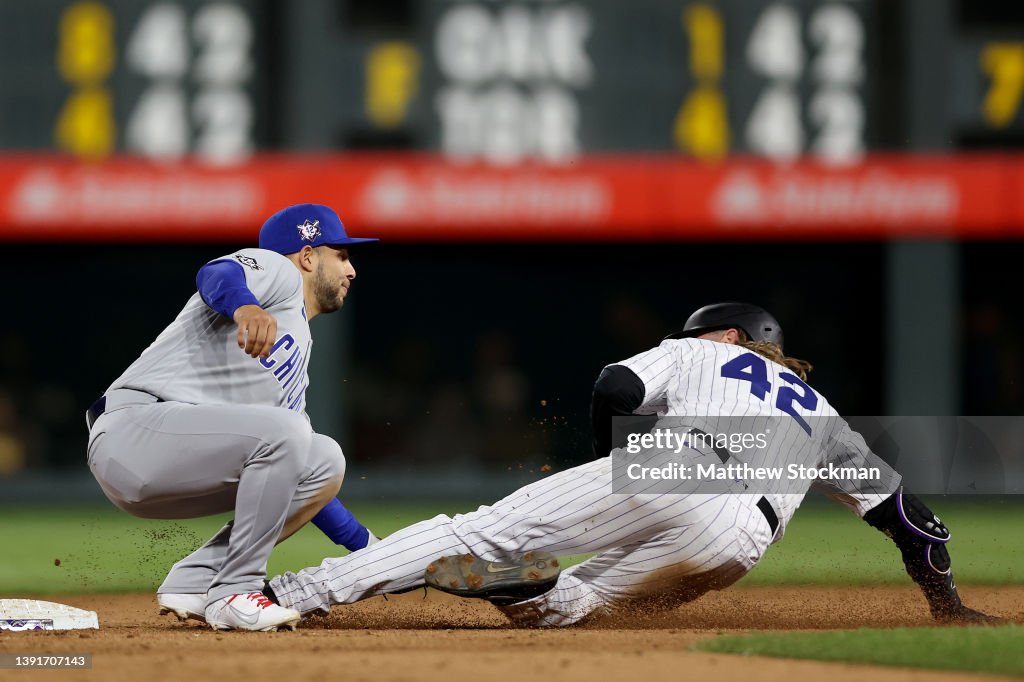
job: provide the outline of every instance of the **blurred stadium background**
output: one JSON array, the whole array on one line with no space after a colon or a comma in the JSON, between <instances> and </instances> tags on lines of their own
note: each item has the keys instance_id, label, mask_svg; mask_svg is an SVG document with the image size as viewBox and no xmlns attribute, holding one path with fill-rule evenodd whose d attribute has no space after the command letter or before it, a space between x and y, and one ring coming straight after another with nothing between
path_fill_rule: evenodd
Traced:
<instances>
[{"instance_id":1,"label":"blurred stadium background","mask_svg":"<svg viewBox=\"0 0 1024 682\"><path fill-rule=\"evenodd\" d=\"M0 502L103 501L85 466L83 411L172 318L191 293L201 263L255 241L262 219L284 205L310 200L334 206L353 234L382 237L382 243L353 253L359 276L343 313L315 320L309 410L315 427L340 439L350 463L342 498L369 501L432 497L483 501L544 474L591 458L587 401L601 367L653 346L701 303L734 299L755 301L773 311L786 328L789 353L815 362L814 384L846 415L1012 415L1021 413L1022 325L1016 278L1024 252L1024 115L1024 8L1018 4L938 0L290 0L38 0L0 3L0 287L6 294L0 337Z\"/></svg>"}]
</instances>

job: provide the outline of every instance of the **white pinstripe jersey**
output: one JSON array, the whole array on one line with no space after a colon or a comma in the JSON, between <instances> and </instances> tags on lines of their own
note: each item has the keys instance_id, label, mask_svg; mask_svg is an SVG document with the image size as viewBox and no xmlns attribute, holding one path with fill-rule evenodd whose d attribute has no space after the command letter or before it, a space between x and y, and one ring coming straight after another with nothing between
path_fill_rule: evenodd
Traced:
<instances>
[{"instance_id":1,"label":"white pinstripe jersey","mask_svg":"<svg viewBox=\"0 0 1024 682\"><path fill-rule=\"evenodd\" d=\"M706 340L688 338L665 340L657 347L617 363L630 369L643 381L645 388L643 403L634 413L693 418L699 424L702 417L720 418L717 423L737 425L743 417L769 417L781 427L772 430L768 447L760 451L761 461L746 461L752 466L787 466L791 463L820 467L832 463L836 466L855 466L869 458L872 466L884 467L883 475L887 488L881 488L879 482L851 479L815 482L808 480L802 490L795 491L793 482L785 483L785 493L768 494L784 529L812 484L827 495L861 516L889 496L899 477L883 461L872 455L862 436L851 429L824 398L786 368L740 346Z\"/></svg>"}]
</instances>

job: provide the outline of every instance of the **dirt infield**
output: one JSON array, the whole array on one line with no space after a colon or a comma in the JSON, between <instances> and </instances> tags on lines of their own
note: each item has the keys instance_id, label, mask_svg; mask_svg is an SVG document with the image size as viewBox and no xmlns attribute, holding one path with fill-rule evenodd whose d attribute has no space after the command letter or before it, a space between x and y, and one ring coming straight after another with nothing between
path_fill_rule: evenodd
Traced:
<instances>
[{"instance_id":1,"label":"dirt infield","mask_svg":"<svg viewBox=\"0 0 1024 682\"><path fill-rule=\"evenodd\" d=\"M2 679L63 680L238 680L382 682L393 680L485 682L520 679L550 682L636 680L756 679L763 682L826 678L833 682L864 680L865 666L729 656L688 651L693 642L719 633L758 630L824 629L932 624L919 593L912 587L829 588L825 587L762 588L753 586L714 593L666 614L640 614L615 622L562 630L515 630L487 603L453 599L435 592L372 599L354 606L336 607L330 617L310 620L296 633L216 633L200 624L180 624L171 617L158 617L153 594L41 596L99 612L102 630L64 633L6 633L0 637L0 653L92 653L92 671L2 671ZM967 587L962 590L967 603L996 614L1017 618L1024 610L1024 587ZM872 680L939 680L999 678L887 668L871 671Z\"/></svg>"}]
</instances>

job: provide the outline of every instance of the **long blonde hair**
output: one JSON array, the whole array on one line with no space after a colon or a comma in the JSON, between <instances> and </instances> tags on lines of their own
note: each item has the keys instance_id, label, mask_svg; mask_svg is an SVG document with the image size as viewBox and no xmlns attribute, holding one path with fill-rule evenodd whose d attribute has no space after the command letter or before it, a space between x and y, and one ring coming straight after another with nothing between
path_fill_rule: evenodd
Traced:
<instances>
[{"instance_id":1,"label":"long blonde hair","mask_svg":"<svg viewBox=\"0 0 1024 682\"><path fill-rule=\"evenodd\" d=\"M779 345L765 341L751 341L741 329L741 339L737 344L791 370L805 382L809 374L814 366L809 362L804 360L786 356Z\"/></svg>"}]
</instances>

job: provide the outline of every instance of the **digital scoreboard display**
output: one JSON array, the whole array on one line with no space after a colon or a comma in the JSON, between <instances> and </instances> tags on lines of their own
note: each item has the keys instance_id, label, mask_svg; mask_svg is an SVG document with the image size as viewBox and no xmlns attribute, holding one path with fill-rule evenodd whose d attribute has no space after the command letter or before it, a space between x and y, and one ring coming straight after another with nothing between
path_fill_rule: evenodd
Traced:
<instances>
[{"instance_id":1,"label":"digital scoreboard display","mask_svg":"<svg viewBox=\"0 0 1024 682\"><path fill-rule=\"evenodd\" d=\"M956 32L950 43L950 65L951 74L948 96L951 102L952 125L958 146L970 148L1024 147L1024 30L1024 6L1018 3L970 3L965 0L958 0L956 16Z\"/></svg>"},{"instance_id":2,"label":"digital scoreboard display","mask_svg":"<svg viewBox=\"0 0 1024 682\"><path fill-rule=\"evenodd\" d=\"M877 65L875 3L862 0L786 3L745 0L726 2L679 2L656 0L567 2L548 0L498 2L423 0L403 15L404 29L383 24L364 27L329 21L312 26L312 49L291 55L294 79L325 71L324 63L340 65L327 95L335 120L306 112L299 133L306 147L324 139L365 140L439 150L452 157L509 164L531 159L564 162L582 154L624 151L672 151L710 161L741 151L785 160L809 153L840 164L858 160L873 142L872 123ZM324 0L303 3L330 17L334 3Z\"/></svg>"},{"instance_id":3,"label":"digital scoreboard display","mask_svg":"<svg viewBox=\"0 0 1024 682\"><path fill-rule=\"evenodd\" d=\"M732 152L749 152L786 160L808 152L839 162L859 159L870 140L864 95L870 91L867 38L870 34L869 4L858 2L813 3L669 3L658 0L625 3L607 0L585 4L479 5L435 1L429 21L437 45L430 75L435 94L436 146L451 153L512 160L525 154L554 159L566 158L582 150L603 152L621 149L674 150L702 159L719 159Z\"/></svg>"},{"instance_id":4,"label":"digital scoreboard display","mask_svg":"<svg viewBox=\"0 0 1024 682\"><path fill-rule=\"evenodd\" d=\"M197 0L170 2L140 2L129 0L66 2L40 0L0 3L0 145L6 149L54 149L84 158L101 159L117 151L168 161L191 155L213 164L230 164L246 159L264 141L265 127L262 112L269 95L262 74L267 70L263 2L210 3Z\"/></svg>"},{"instance_id":5,"label":"digital scoreboard display","mask_svg":"<svg viewBox=\"0 0 1024 682\"><path fill-rule=\"evenodd\" d=\"M387 0L372 3L353 0L38 0L0 3L0 149L55 150L90 160L124 153L168 162L187 157L217 166L242 163L259 150L378 150L437 151L452 159L511 165L531 161L567 163L583 155L665 151L707 162L745 153L781 161L809 157L842 167L877 149L899 149L911 136L904 112L930 106L946 131L950 147L994 147L1024 143L1024 16L1020 10L976 7L964 1L796 0ZM946 87L925 103L910 85L923 67L938 70ZM906 45L934 46L934 63L912 66ZM921 12L944 14L947 23L919 21Z\"/></svg>"}]
</instances>

